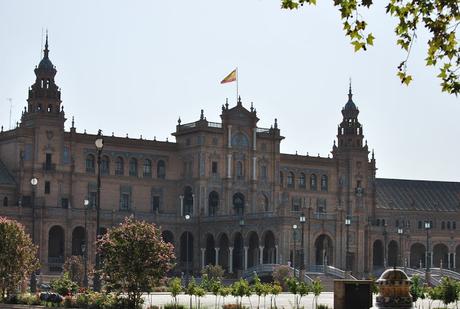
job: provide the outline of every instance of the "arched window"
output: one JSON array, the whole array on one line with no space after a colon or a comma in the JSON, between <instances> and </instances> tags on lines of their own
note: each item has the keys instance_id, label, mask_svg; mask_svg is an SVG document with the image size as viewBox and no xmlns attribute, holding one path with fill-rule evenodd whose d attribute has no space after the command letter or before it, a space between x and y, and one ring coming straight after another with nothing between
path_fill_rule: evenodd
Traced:
<instances>
[{"instance_id":1,"label":"arched window","mask_svg":"<svg viewBox=\"0 0 460 309\"><path fill-rule=\"evenodd\" d=\"M184 216L188 214L190 215L193 214L194 195L193 192L192 188L190 186L186 186L184 189L183 202L183 213L182 215Z\"/></svg>"},{"instance_id":2,"label":"arched window","mask_svg":"<svg viewBox=\"0 0 460 309\"><path fill-rule=\"evenodd\" d=\"M90 173L94 173L95 171L95 159L94 155L90 154L88 154L86 158L86 172Z\"/></svg>"},{"instance_id":3,"label":"arched window","mask_svg":"<svg viewBox=\"0 0 460 309\"><path fill-rule=\"evenodd\" d=\"M301 173L299 179L299 185L301 188L305 188L306 184L306 178L304 173Z\"/></svg>"},{"instance_id":4,"label":"arched window","mask_svg":"<svg viewBox=\"0 0 460 309\"><path fill-rule=\"evenodd\" d=\"M233 206L236 214L238 215L242 215L244 214L245 198L243 194L238 192L239 193L234 194L233 197Z\"/></svg>"},{"instance_id":5,"label":"arched window","mask_svg":"<svg viewBox=\"0 0 460 309\"><path fill-rule=\"evenodd\" d=\"M103 156L101 160L101 173L104 175L108 175L109 173L109 163L110 161L108 156Z\"/></svg>"},{"instance_id":6,"label":"arched window","mask_svg":"<svg viewBox=\"0 0 460 309\"><path fill-rule=\"evenodd\" d=\"M284 186L284 177L283 172L280 171L279 178L281 188L282 187Z\"/></svg>"},{"instance_id":7,"label":"arched window","mask_svg":"<svg viewBox=\"0 0 460 309\"><path fill-rule=\"evenodd\" d=\"M317 178L315 174L312 174L310 177L310 188L312 191L316 191L317 189Z\"/></svg>"},{"instance_id":8,"label":"arched window","mask_svg":"<svg viewBox=\"0 0 460 309\"><path fill-rule=\"evenodd\" d=\"M287 185L289 188L293 188L294 186L295 177L293 172L289 172L287 178Z\"/></svg>"},{"instance_id":9,"label":"arched window","mask_svg":"<svg viewBox=\"0 0 460 309\"><path fill-rule=\"evenodd\" d=\"M214 216L217 214L219 203L219 195L216 191L212 191L209 195L209 199L208 203L209 211L208 210L209 216Z\"/></svg>"},{"instance_id":10,"label":"arched window","mask_svg":"<svg viewBox=\"0 0 460 309\"><path fill-rule=\"evenodd\" d=\"M259 196L258 201L259 199L260 210L267 212L270 210L269 207L269 202L268 197L264 194L266 193L260 193Z\"/></svg>"},{"instance_id":11,"label":"arched window","mask_svg":"<svg viewBox=\"0 0 460 309\"><path fill-rule=\"evenodd\" d=\"M166 174L166 170L165 163L163 160L159 160L157 164L157 177L161 179L165 179Z\"/></svg>"},{"instance_id":12,"label":"arched window","mask_svg":"<svg viewBox=\"0 0 460 309\"><path fill-rule=\"evenodd\" d=\"M42 111L42 105L40 104L38 104L37 111L40 111L38 112Z\"/></svg>"},{"instance_id":13,"label":"arched window","mask_svg":"<svg viewBox=\"0 0 460 309\"><path fill-rule=\"evenodd\" d=\"M3 206L6 206L4 207L8 206L8 197L5 196L3 199Z\"/></svg>"},{"instance_id":14,"label":"arched window","mask_svg":"<svg viewBox=\"0 0 460 309\"><path fill-rule=\"evenodd\" d=\"M238 161L236 165L236 174L237 178L242 178L243 176L243 165L241 161Z\"/></svg>"},{"instance_id":15,"label":"arched window","mask_svg":"<svg viewBox=\"0 0 460 309\"><path fill-rule=\"evenodd\" d=\"M266 180L267 178L267 167L266 165L262 165L260 171L260 177L262 180Z\"/></svg>"},{"instance_id":16,"label":"arched window","mask_svg":"<svg viewBox=\"0 0 460 309\"><path fill-rule=\"evenodd\" d=\"M129 162L129 175L132 176L137 176L138 172L137 169L137 159L133 158L131 158Z\"/></svg>"},{"instance_id":17,"label":"arched window","mask_svg":"<svg viewBox=\"0 0 460 309\"><path fill-rule=\"evenodd\" d=\"M48 113L51 113L52 111L52 106L53 105L49 104L47 110Z\"/></svg>"},{"instance_id":18,"label":"arched window","mask_svg":"<svg viewBox=\"0 0 460 309\"><path fill-rule=\"evenodd\" d=\"M151 160L147 159L145 159L144 162L143 171L143 175L146 176L151 177L152 173L152 164Z\"/></svg>"},{"instance_id":19,"label":"arched window","mask_svg":"<svg viewBox=\"0 0 460 309\"><path fill-rule=\"evenodd\" d=\"M124 162L122 157L117 157L116 161L115 174L118 175L123 175L124 173Z\"/></svg>"},{"instance_id":20,"label":"arched window","mask_svg":"<svg viewBox=\"0 0 460 309\"><path fill-rule=\"evenodd\" d=\"M328 191L328 179L327 175L322 175L321 178L321 191Z\"/></svg>"}]
</instances>

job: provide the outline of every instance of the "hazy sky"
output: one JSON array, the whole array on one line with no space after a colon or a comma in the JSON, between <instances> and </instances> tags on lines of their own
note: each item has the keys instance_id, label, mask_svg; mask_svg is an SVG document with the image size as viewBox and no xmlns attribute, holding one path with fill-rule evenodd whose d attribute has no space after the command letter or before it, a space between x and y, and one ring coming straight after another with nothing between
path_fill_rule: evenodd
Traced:
<instances>
[{"instance_id":1,"label":"hazy sky","mask_svg":"<svg viewBox=\"0 0 460 309\"><path fill-rule=\"evenodd\" d=\"M402 86L396 76L396 67L405 55L394 43L393 20L384 14L383 0L371 12L363 11L376 38L375 47L367 52L355 54L343 32L338 13L330 0L319 1L318 7L307 7L293 12L281 10L279 0L137 1L15 1L0 1L0 124L8 129L10 104L6 98L13 98L12 120L15 124L26 102L27 90L34 80L33 70L40 60L42 29L49 29L50 57L58 71L56 80L62 91L62 98L68 120L66 128L70 127L70 119L74 114L77 131L95 133L99 127L107 134L122 136L154 138L174 140L170 133L174 131L179 115L184 123L198 120L202 108L208 120L220 122L221 105L229 98L231 105L235 104L235 84L220 85L220 80L238 65L239 71L239 87L244 105L248 107L252 101L257 109L261 127L270 127L276 117L283 136L282 152L327 156L331 149L341 117L341 109L347 101L348 79L353 79L354 100L360 110L359 116L369 147L375 149L379 177L460 181L459 99L441 92L435 70L424 67L426 36L420 32L409 63L415 82L409 87Z\"/></svg>"}]
</instances>

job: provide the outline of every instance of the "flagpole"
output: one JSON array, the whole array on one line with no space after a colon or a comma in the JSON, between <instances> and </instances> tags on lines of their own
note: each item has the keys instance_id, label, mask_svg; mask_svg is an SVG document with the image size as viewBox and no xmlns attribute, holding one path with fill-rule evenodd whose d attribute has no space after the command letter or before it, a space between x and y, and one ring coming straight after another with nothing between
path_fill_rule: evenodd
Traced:
<instances>
[{"instance_id":1,"label":"flagpole","mask_svg":"<svg viewBox=\"0 0 460 309\"><path fill-rule=\"evenodd\" d=\"M236 67L236 96L237 94L236 99L237 103L238 102L239 94L239 87L238 82L239 84L238 71L238 67Z\"/></svg>"}]
</instances>

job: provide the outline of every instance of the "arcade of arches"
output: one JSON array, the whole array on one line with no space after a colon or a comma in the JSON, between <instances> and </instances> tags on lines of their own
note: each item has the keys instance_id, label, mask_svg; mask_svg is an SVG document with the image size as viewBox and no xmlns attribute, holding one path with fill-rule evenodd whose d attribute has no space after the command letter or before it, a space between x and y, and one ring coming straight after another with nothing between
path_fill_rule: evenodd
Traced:
<instances>
[{"instance_id":1,"label":"arcade of arches","mask_svg":"<svg viewBox=\"0 0 460 309\"><path fill-rule=\"evenodd\" d=\"M400 252L400 244L395 240L389 241L385 249L384 241L378 239L374 241L372 249L373 258L372 260L374 269L395 266L406 266L412 268L426 268L428 262L428 267L440 268L457 269L460 265L460 244L456 248L452 247L450 250L448 245L441 243L430 244L429 252L426 251L426 243L416 242L412 243L406 252L403 247Z\"/></svg>"}]
</instances>

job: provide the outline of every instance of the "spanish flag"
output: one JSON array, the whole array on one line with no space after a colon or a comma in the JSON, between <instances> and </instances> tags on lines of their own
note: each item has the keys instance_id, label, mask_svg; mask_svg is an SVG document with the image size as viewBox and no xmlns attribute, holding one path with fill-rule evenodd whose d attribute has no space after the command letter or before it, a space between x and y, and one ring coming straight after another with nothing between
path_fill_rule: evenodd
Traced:
<instances>
[{"instance_id":1,"label":"spanish flag","mask_svg":"<svg viewBox=\"0 0 460 309\"><path fill-rule=\"evenodd\" d=\"M221 82L221 84L232 82L237 80L237 69L234 69L231 73L226 76Z\"/></svg>"}]
</instances>

